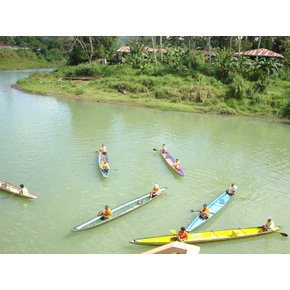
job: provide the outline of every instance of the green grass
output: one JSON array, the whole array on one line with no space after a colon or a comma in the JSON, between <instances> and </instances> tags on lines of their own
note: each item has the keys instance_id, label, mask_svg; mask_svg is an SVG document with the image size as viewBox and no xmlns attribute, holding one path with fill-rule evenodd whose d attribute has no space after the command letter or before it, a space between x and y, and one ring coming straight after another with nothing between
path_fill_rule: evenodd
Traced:
<instances>
[{"instance_id":1,"label":"green grass","mask_svg":"<svg viewBox=\"0 0 290 290\"><path fill-rule=\"evenodd\" d=\"M48 62L43 58L38 57L35 53L29 50L8 50L0 49L0 70L8 70L21 69L44 68L60 66L62 63L59 62L57 63Z\"/></svg>"},{"instance_id":2,"label":"green grass","mask_svg":"<svg viewBox=\"0 0 290 290\"><path fill-rule=\"evenodd\" d=\"M119 102L157 108L164 110L172 110L190 112L205 112L209 113L254 116L263 116L282 117L287 107L290 97L290 82L285 80L272 80L269 85L266 91L262 93L252 93L248 95L244 95L239 99L229 96L230 84L227 85L214 78L197 73L193 77L189 76L183 77L176 75L169 74L165 75L146 75L141 70L137 70L125 65L113 66L89 65L85 64L75 67L64 67L53 73L41 75L35 74L24 80L18 81L18 86L25 90L35 93L45 95L54 95L85 99L104 102ZM85 74L96 77L89 81L78 81L64 80L68 76L82 76ZM126 90L126 94L118 92L120 87Z\"/></svg>"}]
</instances>

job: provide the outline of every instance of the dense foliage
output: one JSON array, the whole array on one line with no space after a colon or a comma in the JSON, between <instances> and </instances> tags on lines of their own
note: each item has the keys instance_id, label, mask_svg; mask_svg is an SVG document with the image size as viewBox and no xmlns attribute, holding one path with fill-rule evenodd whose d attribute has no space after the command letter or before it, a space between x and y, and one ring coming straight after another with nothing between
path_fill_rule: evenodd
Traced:
<instances>
[{"instance_id":1,"label":"dense foliage","mask_svg":"<svg viewBox=\"0 0 290 290\"><path fill-rule=\"evenodd\" d=\"M106 90L115 90L121 86L127 92L135 96L164 100L174 103L184 102L202 104L206 106L218 105L221 113L237 113L254 110L281 116L289 116L290 100L289 86L290 78L290 42L289 37L252 37L208 37L175 36L165 37L128 37L96 36L54 37L19 37L0 37L0 42L21 47L27 47L38 57L48 62L63 61L70 65L57 73L62 77L86 76L100 79L96 83ZM263 47L284 55L284 60L257 56L251 57L238 55L233 52L258 48ZM120 44L130 46L130 53L117 53L117 49ZM125 65L111 65L119 63L117 54ZM24 52L18 51L17 54L29 54L28 50ZM105 65L97 65L101 62L109 64ZM78 90L78 95L86 89Z\"/></svg>"}]
</instances>

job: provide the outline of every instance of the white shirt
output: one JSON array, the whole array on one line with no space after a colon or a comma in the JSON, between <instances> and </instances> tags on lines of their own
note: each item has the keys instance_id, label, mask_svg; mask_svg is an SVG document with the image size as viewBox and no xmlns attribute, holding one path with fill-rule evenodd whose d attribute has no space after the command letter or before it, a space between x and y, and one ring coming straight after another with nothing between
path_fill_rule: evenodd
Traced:
<instances>
[{"instance_id":1,"label":"white shirt","mask_svg":"<svg viewBox=\"0 0 290 290\"><path fill-rule=\"evenodd\" d=\"M266 226L272 230L274 230L275 226L273 221L271 221L273 220L269 221L267 219Z\"/></svg>"},{"instance_id":2,"label":"white shirt","mask_svg":"<svg viewBox=\"0 0 290 290\"><path fill-rule=\"evenodd\" d=\"M28 195L28 189L25 187L23 187L22 190L22 194L24 195Z\"/></svg>"},{"instance_id":3,"label":"white shirt","mask_svg":"<svg viewBox=\"0 0 290 290\"><path fill-rule=\"evenodd\" d=\"M237 191L237 187L235 184L234 186L230 186L229 191L229 193L235 193Z\"/></svg>"}]
</instances>

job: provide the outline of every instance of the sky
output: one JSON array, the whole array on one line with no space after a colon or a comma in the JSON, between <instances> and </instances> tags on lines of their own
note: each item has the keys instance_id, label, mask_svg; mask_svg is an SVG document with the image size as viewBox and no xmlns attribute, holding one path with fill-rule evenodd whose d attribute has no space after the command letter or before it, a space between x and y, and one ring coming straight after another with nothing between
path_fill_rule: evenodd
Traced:
<instances>
[{"instance_id":1,"label":"sky","mask_svg":"<svg viewBox=\"0 0 290 290\"><path fill-rule=\"evenodd\" d=\"M240 36L244 35L251 36L289 36L289 22L288 11L289 5L286 0L273 1L265 0L261 1L249 0L238 1L230 0L209 0L205 1L187 0L174 1L170 0L148 0L144 1L132 0L108 0L104 1L88 0L77 1L73 0L52 0L48 1L26 0L10 0L1 2L0 35L20 35L51 36L58 35L102 35L123 36L160 35L221 36L229 35L234 36Z\"/></svg>"}]
</instances>

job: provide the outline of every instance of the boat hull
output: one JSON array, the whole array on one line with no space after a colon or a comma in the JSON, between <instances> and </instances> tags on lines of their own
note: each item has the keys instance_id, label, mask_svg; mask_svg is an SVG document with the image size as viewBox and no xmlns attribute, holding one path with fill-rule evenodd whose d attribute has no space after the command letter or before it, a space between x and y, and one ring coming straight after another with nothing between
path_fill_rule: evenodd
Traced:
<instances>
[{"instance_id":1,"label":"boat hull","mask_svg":"<svg viewBox=\"0 0 290 290\"><path fill-rule=\"evenodd\" d=\"M124 215L145 205L149 203L159 197L165 190L165 188L162 188L158 194L154 198L150 198L150 193L147 194L134 199L112 210L113 217L105 220L101 220L101 216L96 216L88 221L77 226L73 228L73 231L79 231L94 228L100 226L104 224L112 221Z\"/></svg>"},{"instance_id":2,"label":"boat hull","mask_svg":"<svg viewBox=\"0 0 290 290\"><path fill-rule=\"evenodd\" d=\"M234 195L230 195L226 192L224 192L214 200L208 206L210 213L208 219L202 219L199 214L198 216L197 216L187 225L186 230L187 232L191 232L201 226L215 216L230 200L233 196Z\"/></svg>"},{"instance_id":3,"label":"boat hull","mask_svg":"<svg viewBox=\"0 0 290 290\"><path fill-rule=\"evenodd\" d=\"M254 237L271 233L281 230L279 226L276 226L274 230L268 231L263 231L262 227L241 228L235 229L231 229L215 231L211 231L196 233L189 234L189 239L183 242L189 244L194 244L211 242L224 241L243 238ZM130 241L130 243L134 244L155 246L159 246L164 245L170 243L175 240L176 240L176 236L172 235L165 236L153 237L137 239Z\"/></svg>"},{"instance_id":4,"label":"boat hull","mask_svg":"<svg viewBox=\"0 0 290 290\"><path fill-rule=\"evenodd\" d=\"M28 195L23 195L21 192L21 188L13 185L7 182L0 180L0 190L10 193L13 195L17 195L18 196L32 199L36 199L38 197L36 196L31 193L26 194Z\"/></svg>"},{"instance_id":5,"label":"boat hull","mask_svg":"<svg viewBox=\"0 0 290 290\"><path fill-rule=\"evenodd\" d=\"M172 165L174 164L175 160L175 158L171 156L169 152L167 150L164 154L160 149L159 151L163 159L168 166L176 173L182 176L184 176L184 172L182 168L181 168L178 170L175 169Z\"/></svg>"}]
</instances>

